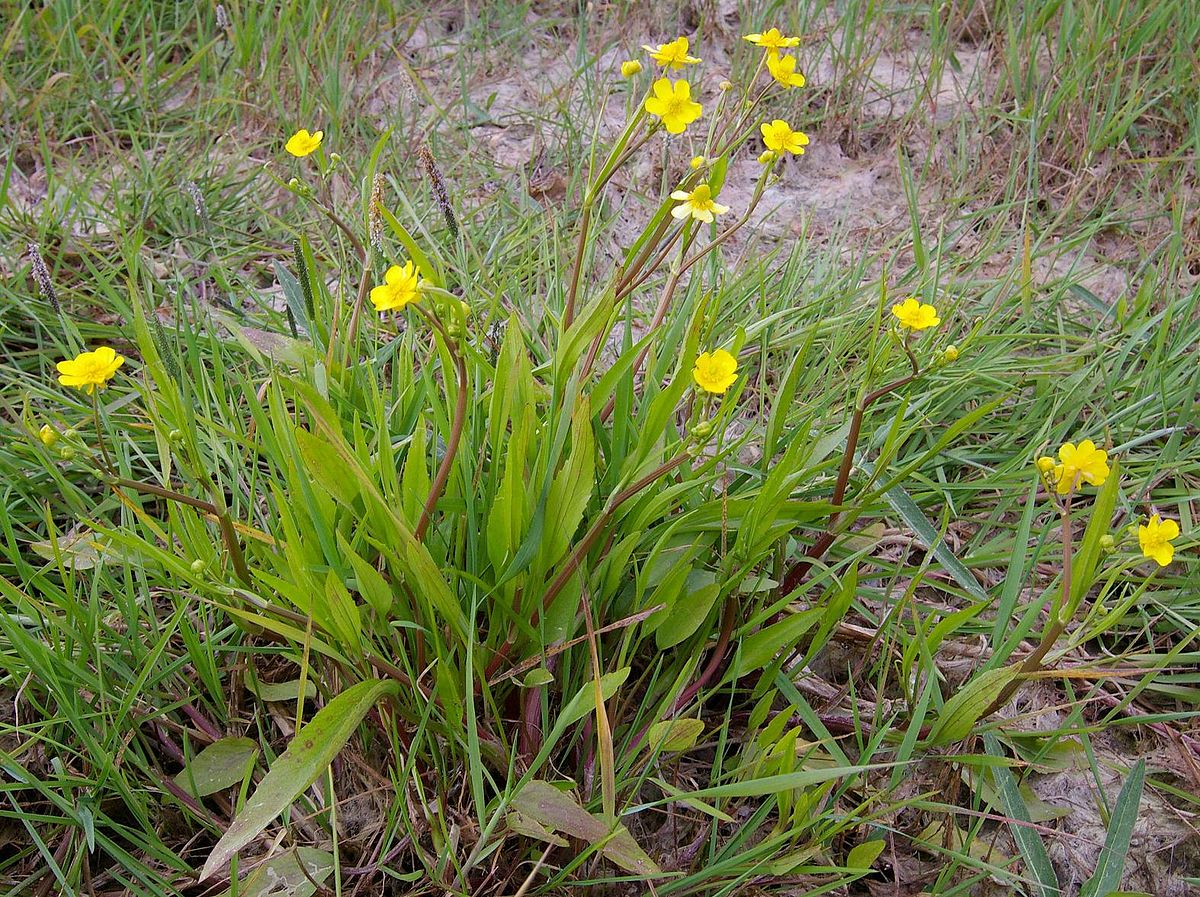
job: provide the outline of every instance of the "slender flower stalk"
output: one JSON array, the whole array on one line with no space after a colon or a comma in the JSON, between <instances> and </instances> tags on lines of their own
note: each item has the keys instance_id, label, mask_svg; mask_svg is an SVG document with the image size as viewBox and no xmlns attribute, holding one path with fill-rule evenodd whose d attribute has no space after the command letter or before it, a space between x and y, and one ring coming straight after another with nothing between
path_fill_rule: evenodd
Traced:
<instances>
[{"instance_id":1,"label":"slender flower stalk","mask_svg":"<svg viewBox=\"0 0 1200 897\"><path fill-rule=\"evenodd\" d=\"M252 586L252 578L234 526L226 508L220 507L215 503L194 498L183 493L154 484L115 476L109 483L115 491L123 488L169 500L193 507L215 518L238 579L248 588Z\"/></svg>"},{"instance_id":2,"label":"slender flower stalk","mask_svg":"<svg viewBox=\"0 0 1200 897\"><path fill-rule=\"evenodd\" d=\"M104 431L101 420L99 408L99 400L98 393L94 391L91 394L94 427L95 426L97 441L101 453L104 469L109 472L116 472L108 453Z\"/></svg>"},{"instance_id":3,"label":"slender flower stalk","mask_svg":"<svg viewBox=\"0 0 1200 897\"><path fill-rule=\"evenodd\" d=\"M451 430L444 455L434 478L414 532L417 541L423 541L437 503L443 491L456 457L464 427L467 408L468 376L464 355L454 340L434 314L422 306L416 304L417 309L442 336L444 342L454 361L458 383L455 407Z\"/></svg>"},{"instance_id":4,"label":"slender flower stalk","mask_svg":"<svg viewBox=\"0 0 1200 897\"><path fill-rule=\"evenodd\" d=\"M836 527L840 517L840 506L844 500L865 413L876 401L918 379L922 373L917 360L906 337L902 345L911 366L911 373L867 393L856 406L852 414L846 445L830 501L834 508L831 514L824 533L814 541L803 557L789 568L778 590L779 595L787 595L796 589L811 566L823 557L836 539Z\"/></svg>"}]
</instances>

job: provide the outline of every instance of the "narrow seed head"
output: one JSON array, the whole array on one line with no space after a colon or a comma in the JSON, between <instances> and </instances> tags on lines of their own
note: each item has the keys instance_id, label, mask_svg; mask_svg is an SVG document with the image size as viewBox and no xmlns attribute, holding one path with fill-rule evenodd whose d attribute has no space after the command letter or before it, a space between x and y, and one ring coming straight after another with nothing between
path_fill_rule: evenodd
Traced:
<instances>
[{"instance_id":1,"label":"narrow seed head","mask_svg":"<svg viewBox=\"0 0 1200 897\"><path fill-rule=\"evenodd\" d=\"M300 240L296 238L293 242L293 252L297 270L297 277L301 286L305 305L305 309L309 322L313 321L315 317L315 302L307 263Z\"/></svg>"},{"instance_id":2,"label":"narrow seed head","mask_svg":"<svg viewBox=\"0 0 1200 897\"><path fill-rule=\"evenodd\" d=\"M190 179L183 182L183 187L191 199L196 215L202 219L207 220L208 216L204 197L197 184Z\"/></svg>"},{"instance_id":3,"label":"narrow seed head","mask_svg":"<svg viewBox=\"0 0 1200 897\"><path fill-rule=\"evenodd\" d=\"M157 315L151 315L152 323L151 334L161 360L169 376L177 383L181 382L181 372L176 344L174 339L169 336L166 329Z\"/></svg>"},{"instance_id":4,"label":"narrow seed head","mask_svg":"<svg viewBox=\"0 0 1200 897\"><path fill-rule=\"evenodd\" d=\"M63 311L48 268L37 244L31 241L27 248L33 276L38 285L42 297L48 301L56 313L61 316Z\"/></svg>"},{"instance_id":5,"label":"narrow seed head","mask_svg":"<svg viewBox=\"0 0 1200 897\"><path fill-rule=\"evenodd\" d=\"M458 237L458 224L453 210L451 206L444 176L440 170L432 153L426 143L422 143L418 149L418 153L431 183L437 205L441 211L453 236Z\"/></svg>"},{"instance_id":6,"label":"narrow seed head","mask_svg":"<svg viewBox=\"0 0 1200 897\"><path fill-rule=\"evenodd\" d=\"M410 109L419 109L419 98L411 76L407 69L400 68L400 80L402 84L404 101L408 105Z\"/></svg>"},{"instance_id":7,"label":"narrow seed head","mask_svg":"<svg viewBox=\"0 0 1200 897\"><path fill-rule=\"evenodd\" d=\"M383 242L383 225L382 206L385 180L382 174L377 172L374 176L369 202L368 219L370 244L382 255L384 249Z\"/></svg>"}]
</instances>

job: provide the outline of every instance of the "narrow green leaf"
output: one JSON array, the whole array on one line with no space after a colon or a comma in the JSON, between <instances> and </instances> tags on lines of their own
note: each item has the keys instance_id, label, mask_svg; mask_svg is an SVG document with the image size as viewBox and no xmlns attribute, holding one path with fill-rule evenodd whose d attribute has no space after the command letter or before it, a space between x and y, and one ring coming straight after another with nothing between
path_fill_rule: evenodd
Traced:
<instances>
[{"instance_id":1,"label":"narrow green leaf","mask_svg":"<svg viewBox=\"0 0 1200 897\"><path fill-rule=\"evenodd\" d=\"M1094 873L1083 886L1080 893L1082 897L1107 897L1119 887L1129 849L1134 826L1137 820L1145 776L1145 761L1139 760L1131 770L1120 792L1110 818L1108 832Z\"/></svg>"},{"instance_id":2,"label":"narrow green leaf","mask_svg":"<svg viewBox=\"0 0 1200 897\"><path fill-rule=\"evenodd\" d=\"M381 207L380 211L384 220L405 249L423 278L427 280L434 286L440 288L444 286L441 276L429 259L407 230L389 210Z\"/></svg>"},{"instance_id":3,"label":"narrow green leaf","mask_svg":"<svg viewBox=\"0 0 1200 897\"><path fill-rule=\"evenodd\" d=\"M978 674L944 704L932 726L929 736L929 744L942 745L962 740L971 732L983 712L989 705L1018 674L1018 666L1007 666L1002 668L987 670Z\"/></svg>"},{"instance_id":4,"label":"narrow green leaf","mask_svg":"<svg viewBox=\"0 0 1200 897\"><path fill-rule=\"evenodd\" d=\"M954 554L933 525L906 491L898 485L887 490L884 494L885 499L924 545L932 547L933 554L951 577L969 594L981 601L989 600L987 594L972 573ZM868 476L874 473L869 462L860 461L859 465Z\"/></svg>"},{"instance_id":5,"label":"narrow green leaf","mask_svg":"<svg viewBox=\"0 0 1200 897\"><path fill-rule=\"evenodd\" d=\"M845 864L849 869L869 869L880 855L886 846L886 841L881 838L860 842L848 852Z\"/></svg>"},{"instance_id":6,"label":"narrow green leaf","mask_svg":"<svg viewBox=\"0 0 1200 897\"><path fill-rule=\"evenodd\" d=\"M243 781L259 754L259 747L253 740L243 737L229 737L217 740L196 754L180 773L175 776L175 783L194 797L203 797L237 785Z\"/></svg>"},{"instance_id":7,"label":"narrow green leaf","mask_svg":"<svg viewBox=\"0 0 1200 897\"><path fill-rule=\"evenodd\" d=\"M991 769L1004 813L1010 818L1009 828L1014 840L1025 862L1028 874L1033 878L1039 897L1060 897L1062 892L1055 872L1044 844L1038 832L1029 825L1031 821L1030 813L1014 777L1005 765L997 765ZM984 733L984 743L987 753L998 758L1003 758L1004 754L998 739L992 733Z\"/></svg>"},{"instance_id":8,"label":"narrow green leaf","mask_svg":"<svg viewBox=\"0 0 1200 897\"><path fill-rule=\"evenodd\" d=\"M1062 614L1067 620L1073 615L1093 584L1095 570L1102 553L1100 543L1101 537L1109 532L1119 489L1120 475L1120 463L1114 460L1109 475L1100 489L1090 513L1083 537L1073 559L1073 570L1070 600Z\"/></svg>"},{"instance_id":9,"label":"narrow green leaf","mask_svg":"<svg viewBox=\"0 0 1200 897\"><path fill-rule=\"evenodd\" d=\"M275 762L211 853L199 876L202 881L227 868L233 856L257 836L294 801L325 770L353 733L368 711L385 695L397 693L399 686L396 682L367 680L352 686L334 698L298 731L286 750Z\"/></svg>"}]
</instances>

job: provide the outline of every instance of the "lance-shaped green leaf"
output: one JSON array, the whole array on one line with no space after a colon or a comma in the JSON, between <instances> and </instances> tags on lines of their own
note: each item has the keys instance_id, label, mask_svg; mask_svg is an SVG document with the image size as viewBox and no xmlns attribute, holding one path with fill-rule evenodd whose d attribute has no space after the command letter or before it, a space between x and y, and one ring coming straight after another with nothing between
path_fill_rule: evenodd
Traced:
<instances>
[{"instance_id":1,"label":"lance-shaped green leaf","mask_svg":"<svg viewBox=\"0 0 1200 897\"><path fill-rule=\"evenodd\" d=\"M397 683L389 681L365 681L352 686L333 699L299 730L283 754L279 756L231 825L215 846L200 874L200 880L205 880L227 867L232 857L257 836L304 792L329 765L367 713L381 698L398 690Z\"/></svg>"}]
</instances>

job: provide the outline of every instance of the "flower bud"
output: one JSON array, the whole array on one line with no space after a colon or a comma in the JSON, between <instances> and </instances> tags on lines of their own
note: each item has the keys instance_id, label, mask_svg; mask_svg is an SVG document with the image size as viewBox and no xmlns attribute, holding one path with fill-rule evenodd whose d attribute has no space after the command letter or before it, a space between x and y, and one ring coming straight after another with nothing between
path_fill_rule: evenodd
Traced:
<instances>
[{"instance_id":1,"label":"flower bud","mask_svg":"<svg viewBox=\"0 0 1200 897\"><path fill-rule=\"evenodd\" d=\"M53 446L60 436L50 425L44 424L38 432L38 437L44 446L48 448Z\"/></svg>"},{"instance_id":2,"label":"flower bud","mask_svg":"<svg viewBox=\"0 0 1200 897\"><path fill-rule=\"evenodd\" d=\"M771 150L765 150L758 158L758 162L765 165L776 159L776 153Z\"/></svg>"},{"instance_id":3,"label":"flower bud","mask_svg":"<svg viewBox=\"0 0 1200 897\"><path fill-rule=\"evenodd\" d=\"M76 455L75 449L69 446L65 446L59 449L59 456L62 460L69 461L74 459Z\"/></svg>"},{"instance_id":4,"label":"flower bud","mask_svg":"<svg viewBox=\"0 0 1200 897\"><path fill-rule=\"evenodd\" d=\"M204 570L206 565L204 561L200 559L195 559L190 563L190 568L193 573L199 574Z\"/></svg>"},{"instance_id":5,"label":"flower bud","mask_svg":"<svg viewBox=\"0 0 1200 897\"><path fill-rule=\"evenodd\" d=\"M1110 534L1103 534L1099 540L1100 550L1106 554L1112 554L1115 550L1115 538Z\"/></svg>"},{"instance_id":6,"label":"flower bud","mask_svg":"<svg viewBox=\"0 0 1200 897\"><path fill-rule=\"evenodd\" d=\"M641 62L635 59L631 59L622 62L620 68L622 76L628 78L635 76L642 71L642 66Z\"/></svg>"},{"instance_id":7,"label":"flower bud","mask_svg":"<svg viewBox=\"0 0 1200 897\"><path fill-rule=\"evenodd\" d=\"M298 190L300 187L300 180L296 177L291 177L286 185L293 190Z\"/></svg>"},{"instance_id":8,"label":"flower bud","mask_svg":"<svg viewBox=\"0 0 1200 897\"><path fill-rule=\"evenodd\" d=\"M333 152L329 158L331 163L335 165L342 161L342 157L339 153Z\"/></svg>"},{"instance_id":9,"label":"flower bud","mask_svg":"<svg viewBox=\"0 0 1200 897\"><path fill-rule=\"evenodd\" d=\"M731 81L725 79L720 82L718 86L721 91L728 91L732 89L733 85Z\"/></svg>"},{"instance_id":10,"label":"flower bud","mask_svg":"<svg viewBox=\"0 0 1200 897\"><path fill-rule=\"evenodd\" d=\"M1043 456L1038 458L1036 463L1039 471L1043 474L1047 475L1055 468L1055 462L1053 458L1049 456Z\"/></svg>"},{"instance_id":11,"label":"flower bud","mask_svg":"<svg viewBox=\"0 0 1200 897\"><path fill-rule=\"evenodd\" d=\"M73 428L69 428L62 433L63 437L69 440L77 438L77 431Z\"/></svg>"},{"instance_id":12,"label":"flower bud","mask_svg":"<svg viewBox=\"0 0 1200 897\"><path fill-rule=\"evenodd\" d=\"M705 156L699 155L692 158L689 163L691 168L695 170L704 166L708 161Z\"/></svg>"},{"instance_id":13,"label":"flower bud","mask_svg":"<svg viewBox=\"0 0 1200 897\"><path fill-rule=\"evenodd\" d=\"M690 431L692 436L699 441L706 441L713 434L714 426L712 420L703 420L694 425Z\"/></svg>"},{"instance_id":14,"label":"flower bud","mask_svg":"<svg viewBox=\"0 0 1200 897\"><path fill-rule=\"evenodd\" d=\"M168 434L168 440L172 443L177 443L183 439L183 432L179 429L172 429Z\"/></svg>"},{"instance_id":15,"label":"flower bud","mask_svg":"<svg viewBox=\"0 0 1200 897\"><path fill-rule=\"evenodd\" d=\"M959 356L959 351L954 344L950 344L943 349L942 354L942 358L945 363L952 363L958 360Z\"/></svg>"}]
</instances>

